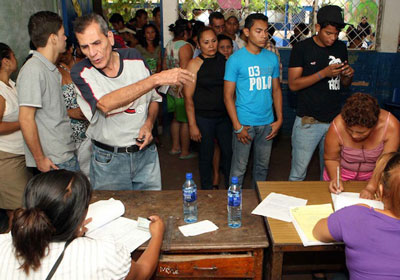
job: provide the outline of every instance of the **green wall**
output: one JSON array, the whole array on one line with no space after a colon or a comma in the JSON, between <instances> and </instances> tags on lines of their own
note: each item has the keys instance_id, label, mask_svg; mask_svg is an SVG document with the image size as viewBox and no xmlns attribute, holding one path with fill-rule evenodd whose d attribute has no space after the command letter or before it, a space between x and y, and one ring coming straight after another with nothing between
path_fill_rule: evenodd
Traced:
<instances>
[{"instance_id":1,"label":"green wall","mask_svg":"<svg viewBox=\"0 0 400 280\"><path fill-rule=\"evenodd\" d=\"M5 43L11 47L15 53L20 67L29 53L29 36L27 28L29 17L36 12L44 10L52 11L58 13L58 9L59 5L57 0L0 0L0 42ZM15 79L16 75L14 74L13 78Z\"/></svg>"}]
</instances>

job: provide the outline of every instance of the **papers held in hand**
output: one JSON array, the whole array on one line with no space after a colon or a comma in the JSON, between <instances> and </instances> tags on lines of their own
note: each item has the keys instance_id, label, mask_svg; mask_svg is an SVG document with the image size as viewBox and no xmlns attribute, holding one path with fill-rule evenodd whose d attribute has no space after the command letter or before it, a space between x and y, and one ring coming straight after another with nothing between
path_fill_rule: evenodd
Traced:
<instances>
[{"instance_id":1,"label":"papers held in hand","mask_svg":"<svg viewBox=\"0 0 400 280\"><path fill-rule=\"evenodd\" d=\"M86 219L91 217L92 221L86 226L88 229L86 236L96 239L103 240L108 240L115 243L120 243L124 244L126 248L132 252L133 251L145 242L151 238L149 231L138 229L138 222L134 220L122 217L125 211L125 207L121 201L111 198L108 200L101 200L89 205L89 207Z\"/></svg>"}]
</instances>

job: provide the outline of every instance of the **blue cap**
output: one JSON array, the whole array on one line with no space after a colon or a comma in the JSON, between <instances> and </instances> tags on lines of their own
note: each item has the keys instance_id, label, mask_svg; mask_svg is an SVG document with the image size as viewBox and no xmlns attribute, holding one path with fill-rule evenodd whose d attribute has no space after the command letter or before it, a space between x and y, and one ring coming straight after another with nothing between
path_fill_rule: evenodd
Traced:
<instances>
[{"instance_id":1,"label":"blue cap","mask_svg":"<svg viewBox=\"0 0 400 280\"><path fill-rule=\"evenodd\" d=\"M238 177L232 177L231 180L232 183L234 184L238 184Z\"/></svg>"},{"instance_id":2,"label":"blue cap","mask_svg":"<svg viewBox=\"0 0 400 280\"><path fill-rule=\"evenodd\" d=\"M192 179L192 173L186 173L186 179Z\"/></svg>"}]
</instances>

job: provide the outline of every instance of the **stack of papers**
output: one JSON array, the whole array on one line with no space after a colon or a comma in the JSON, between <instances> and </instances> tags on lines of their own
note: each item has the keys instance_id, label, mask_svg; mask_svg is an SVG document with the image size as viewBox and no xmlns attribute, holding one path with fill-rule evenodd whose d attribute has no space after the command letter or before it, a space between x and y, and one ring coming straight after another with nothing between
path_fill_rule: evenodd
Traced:
<instances>
[{"instance_id":1,"label":"stack of papers","mask_svg":"<svg viewBox=\"0 0 400 280\"><path fill-rule=\"evenodd\" d=\"M332 205L330 204L312 205L304 206L293 208L289 211L291 215L293 224L300 237L302 241L304 246L324 245L333 244L331 243L324 243L317 240L313 237L312 231L317 222L321 219L326 218L333 213Z\"/></svg>"},{"instance_id":2,"label":"stack of papers","mask_svg":"<svg viewBox=\"0 0 400 280\"><path fill-rule=\"evenodd\" d=\"M209 232L211 232L217 230L218 228L215 224L208 220L204 220L199 222L182 226L179 227L179 229L185 237L191 236L194 236Z\"/></svg>"},{"instance_id":3,"label":"stack of papers","mask_svg":"<svg viewBox=\"0 0 400 280\"><path fill-rule=\"evenodd\" d=\"M307 200L285 195L272 192L252 211L252 214L260 215L280 220L288 222L291 222L290 212L290 208L296 207L303 206L307 204Z\"/></svg>"},{"instance_id":4,"label":"stack of papers","mask_svg":"<svg viewBox=\"0 0 400 280\"><path fill-rule=\"evenodd\" d=\"M349 192L343 192L339 194L331 194L332 200L334 207L335 211L337 211L345 207L357 204L364 204L369 205L369 206L374 208L383 210L384 208L384 204L380 201L373 200L367 199L363 199L359 197L359 193Z\"/></svg>"},{"instance_id":5,"label":"stack of papers","mask_svg":"<svg viewBox=\"0 0 400 280\"><path fill-rule=\"evenodd\" d=\"M91 217L92 221L86 225L87 229L86 236L99 240L105 240L116 243L122 243L131 253L145 242L151 238L149 231L139 229L137 221L120 216L124 214L125 208L121 201L111 198L108 200L103 200L90 204L86 218L87 219Z\"/></svg>"}]
</instances>

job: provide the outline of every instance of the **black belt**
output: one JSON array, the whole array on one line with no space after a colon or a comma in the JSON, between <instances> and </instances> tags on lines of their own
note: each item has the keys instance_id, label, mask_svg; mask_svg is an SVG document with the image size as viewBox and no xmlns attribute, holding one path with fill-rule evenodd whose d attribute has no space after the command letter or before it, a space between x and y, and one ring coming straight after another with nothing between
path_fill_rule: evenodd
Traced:
<instances>
[{"instance_id":1,"label":"black belt","mask_svg":"<svg viewBox=\"0 0 400 280\"><path fill-rule=\"evenodd\" d=\"M139 146L135 145L133 145L125 147L116 147L107 145L92 139L92 143L96 146L102 149L115 153L134 153L139 151ZM149 145L151 145L150 143Z\"/></svg>"}]
</instances>

